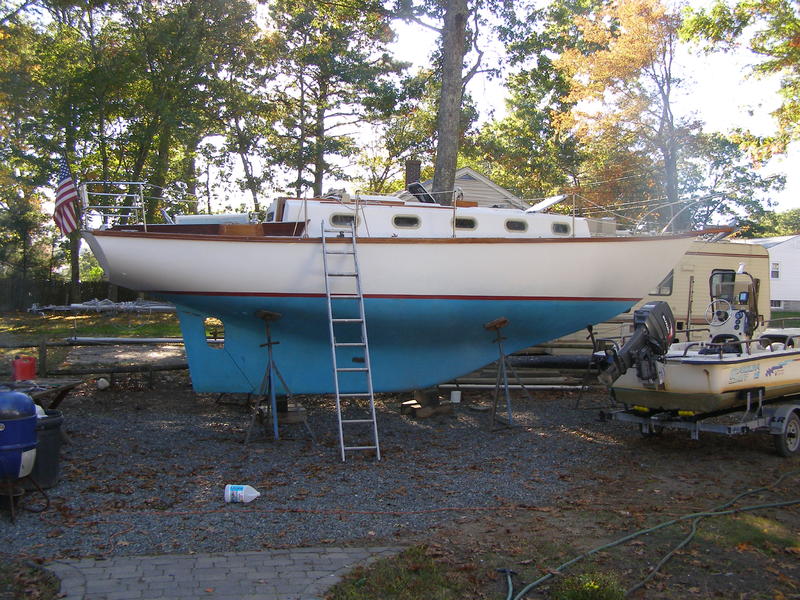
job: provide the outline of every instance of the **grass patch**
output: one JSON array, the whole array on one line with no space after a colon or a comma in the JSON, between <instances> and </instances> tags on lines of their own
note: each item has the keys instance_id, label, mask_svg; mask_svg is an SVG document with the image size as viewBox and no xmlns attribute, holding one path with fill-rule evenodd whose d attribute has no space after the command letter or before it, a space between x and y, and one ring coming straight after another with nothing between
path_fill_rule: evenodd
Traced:
<instances>
[{"instance_id":1,"label":"grass patch","mask_svg":"<svg viewBox=\"0 0 800 600\"><path fill-rule=\"evenodd\" d=\"M0 600L53 600L59 597L60 582L53 574L32 564L21 561L14 561L0 560Z\"/></svg>"},{"instance_id":2,"label":"grass patch","mask_svg":"<svg viewBox=\"0 0 800 600\"><path fill-rule=\"evenodd\" d=\"M723 517L716 519L700 532L698 536L719 546L731 549L748 550L757 550L770 555L783 553L785 548L800 546L800 534L789 529L785 524L761 515L751 514L743 514L734 516Z\"/></svg>"},{"instance_id":3,"label":"grass patch","mask_svg":"<svg viewBox=\"0 0 800 600\"><path fill-rule=\"evenodd\" d=\"M173 314L154 314L150 315L132 314L124 314L112 315L108 314L52 315L42 316L25 313L5 313L0 318L0 339L16 341L20 343L37 342L43 337L50 340L75 336L118 337L180 337L180 331L177 317Z\"/></svg>"},{"instance_id":4,"label":"grass patch","mask_svg":"<svg viewBox=\"0 0 800 600\"><path fill-rule=\"evenodd\" d=\"M597 572L590 572L564 577L554 586L551 592L551 599L556 600L623 600L625 592L617 577L611 573Z\"/></svg>"},{"instance_id":5,"label":"grass patch","mask_svg":"<svg viewBox=\"0 0 800 600\"><path fill-rule=\"evenodd\" d=\"M373 600L377 598L384 600L417 600L421 598L428 600L453 600L468 597L465 592L467 584L463 576L454 573L428 555L425 548L421 546L415 546L394 557L380 560L367 567L359 567L328 592L325 600Z\"/></svg>"},{"instance_id":6,"label":"grass patch","mask_svg":"<svg viewBox=\"0 0 800 600\"><path fill-rule=\"evenodd\" d=\"M14 345L33 344L31 348L0 348L0 374L7 374L11 372L11 362L15 356L22 354L36 356L37 351L36 347L43 338L50 341L73 337L182 337L177 317L173 314L157 314L147 315L127 313L114 315L110 314L49 315L42 316L21 312L0 314L0 342ZM48 362L51 366L60 364L65 358L69 348L49 348L48 353Z\"/></svg>"}]
</instances>

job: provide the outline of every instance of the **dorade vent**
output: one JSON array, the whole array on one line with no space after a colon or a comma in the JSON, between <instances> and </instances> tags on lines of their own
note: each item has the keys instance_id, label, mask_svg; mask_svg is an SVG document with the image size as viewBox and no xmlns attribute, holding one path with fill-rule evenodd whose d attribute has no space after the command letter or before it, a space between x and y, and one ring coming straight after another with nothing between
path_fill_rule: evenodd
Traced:
<instances>
[{"instance_id":1,"label":"dorade vent","mask_svg":"<svg viewBox=\"0 0 800 600\"><path fill-rule=\"evenodd\" d=\"M393 217L393 225L398 228L420 228L420 218L415 215L397 215Z\"/></svg>"},{"instance_id":2,"label":"dorade vent","mask_svg":"<svg viewBox=\"0 0 800 600\"><path fill-rule=\"evenodd\" d=\"M506 229L511 232L523 232L527 231L528 227L528 223L524 220L518 219L508 219L505 223Z\"/></svg>"},{"instance_id":3,"label":"dorade vent","mask_svg":"<svg viewBox=\"0 0 800 600\"><path fill-rule=\"evenodd\" d=\"M558 222L552 224L552 232L557 235L569 235L571 232L571 226L567 223Z\"/></svg>"},{"instance_id":4,"label":"dorade vent","mask_svg":"<svg viewBox=\"0 0 800 600\"><path fill-rule=\"evenodd\" d=\"M473 230L477 227L477 223L475 218L467 217L455 217L455 229Z\"/></svg>"},{"instance_id":5,"label":"dorade vent","mask_svg":"<svg viewBox=\"0 0 800 600\"><path fill-rule=\"evenodd\" d=\"M338 213L331 215L329 220L331 225L335 227L348 228L352 225L355 219L355 214L348 214Z\"/></svg>"}]
</instances>

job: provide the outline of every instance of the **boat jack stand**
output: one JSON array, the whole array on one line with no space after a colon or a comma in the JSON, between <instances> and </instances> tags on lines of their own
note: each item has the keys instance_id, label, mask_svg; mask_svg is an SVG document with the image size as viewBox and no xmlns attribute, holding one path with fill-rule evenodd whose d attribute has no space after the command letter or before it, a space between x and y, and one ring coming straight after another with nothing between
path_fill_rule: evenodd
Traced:
<instances>
[{"instance_id":1,"label":"boat jack stand","mask_svg":"<svg viewBox=\"0 0 800 600\"><path fill-rule=\"evenodd\" d=\"M501 329L510 323L507 318L502 317L484 324L485 330L494 331L496 336L492 343L497 343L498 349L497 373L491 413L490 430L495 431L500 429L514 427L508 378L508 371L510 370L520 386L525 392L529 400L533 400L529 391L522 382L516 371L507 361L507 356L503 350L502 341L508 338L501 336ZM506 418L497 415L500 398L500 393L501 385L506 404Z\"/></svg>"},{"instance_id":2,"label":"boat jack stand","mask_svg":"<svg viewBox=\"0 0 800 600\"><path fill-rule=\"evenodd\" d=\"M271 334L270 323L281 318L281 314L265 310L258 310L255 315L265 321L266 335L266 342L260 347L267 347L268 357L266 371L259 390L261 401L257 401L253 408L252 416L245 439L245 444L249 443L253 429L258 420L264 428L266 434L266 420L270 414L272 418L274 440L279 440L276 382L275 378L279 379L287 395L287 399L291 397L291 392L276 364L274 359L273 346L279 343L272 340ZM269 398L268 410L264 410L263 406L265 397Z\"/></svg>"}]
</instances>

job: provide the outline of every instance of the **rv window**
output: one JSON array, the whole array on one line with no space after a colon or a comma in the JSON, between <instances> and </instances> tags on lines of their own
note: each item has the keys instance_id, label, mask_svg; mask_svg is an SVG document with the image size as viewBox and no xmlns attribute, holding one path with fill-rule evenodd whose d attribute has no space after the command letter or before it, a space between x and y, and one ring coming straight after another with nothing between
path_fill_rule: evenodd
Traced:
<instances>
[{"instance_id":1,"label":"rv window","mask_svg":"<svg viewBox=\"0 0 800 600\"><path fill-rule=\"evenodd\" d=\"M455 222L455 229L467 229L471 230L476 228L477 224L476 219L472 218L462 217L456 217Z\"/></svg>"},{"instance_id":2,"label":"rv window","mask_svg":"<svg viewBox=\"0 0 800 600\"><path fill-rule=\"evenodd\" d=\"M513 232L522 232L527 231L528 226L527 222L523 220L513 219L507 219L505 225L507 230Z\"/></svg>"},{"instance_id":3,"label":"rv window","mask_svg":"<svg viewBox=\"0 0 800 600\"><path fill-rule=\"evenodd\" d=\"M420 225L420 221L419 217L415 216L402 216L398 215L393 218L393 223L395 227L400 228L418 228Z\"/></svg>"},{"instance_id":4,"label":"rv window","mask_svg":"<svg viewBox=\"0 0 800 600\"><path fill-rule=\"evenodd\" d=\"M570 225L566 223L552 223L552 233L560 235L566 235L570 234Z\"/></svg>"},{"instance_id":5,"label":"rv window","mask_svg":"<svg viewBox=\"0 0 800 600\"><path fill-rule=\"evenodd\" d=\"M353 214L333 214L330 218L330 223L332 226L345 228L346 227L350 227L353 223L355 218Z\"/></svg>"},{"instance_id":6,"label":"rv window","mask_svg":"<svg viewBox=\"0 0 800 600\"><path fill-rule=\"evenodd\" d=\"M770 307L778 309L782 308L782 300L770 300Z\"/></svg>"},{"instance_id":7,"label":"rv window","mask_svg":"<svg viewBox=\"0 0 800 600\"><path fill-rule=\"evenodd\" d=\"M773 279L779 279L780 277L780 263L771 263L770 276Z\"/></svg>"},{"instance_id":8,"label":"rv window","mask_svg":"<svg viewBox=\"0 0 800 600\"><path fill-rule=\"evenodd\" d=\"M670 271L670 273L664 278L658 286L649 292L650 295L655 296L668 296L672 294L673 288L674 271Z\"/></svg>"},{"instance_id":9,"label":"rv window","mask_svg":"<svg viewBox=\"0 0 800 600\"><path fill-rule=\"evenodd\" d=\"M732 303L734 302L734 285L736 274L734 270L713 270L710 279L710 295L712 299L724 299Z\"/></svg>"}]
</instances>

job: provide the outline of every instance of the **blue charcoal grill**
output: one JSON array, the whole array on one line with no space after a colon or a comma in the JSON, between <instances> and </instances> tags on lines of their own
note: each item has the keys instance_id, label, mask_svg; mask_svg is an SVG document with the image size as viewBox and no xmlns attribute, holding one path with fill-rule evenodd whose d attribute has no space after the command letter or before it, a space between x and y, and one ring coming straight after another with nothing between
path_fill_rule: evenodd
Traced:
<instances>
[{"instance_id":1,"label":"blue charcoal grill","mask_svg":"<svg viewBox=\"0 0 800 600\"><path fill-rule=\"evenodd\" d=\"M33 468L36 456L37 436L36 430L37 422L36 407L31 397L23 393L14 391L0 392L0 482L4 482L13 521L16 492L15 484L19 480L29 476Z\"/></svg>"}]
</instances>

